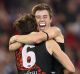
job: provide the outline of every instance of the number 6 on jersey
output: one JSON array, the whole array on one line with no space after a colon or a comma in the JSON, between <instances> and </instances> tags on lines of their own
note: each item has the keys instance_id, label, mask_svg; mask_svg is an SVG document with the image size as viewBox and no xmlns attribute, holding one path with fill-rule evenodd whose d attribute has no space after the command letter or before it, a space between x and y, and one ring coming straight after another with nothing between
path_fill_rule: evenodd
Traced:
<instances>
[{"instance_id":1,"label":"number 6 on jersey","mask_svg":"<svg viewBox=\"0 0 80 74\"><path fill-rule=\"evenodd\" d=\"M34 65L36 61L36 57L34 52L32 51L27 52L29 51L27 51L28 47L32 48L36 46L30 45L25 45L22 50L22 56L23 66L26 68L31 68L33 65L34 67Z\"/></svg>"}]
</instances>

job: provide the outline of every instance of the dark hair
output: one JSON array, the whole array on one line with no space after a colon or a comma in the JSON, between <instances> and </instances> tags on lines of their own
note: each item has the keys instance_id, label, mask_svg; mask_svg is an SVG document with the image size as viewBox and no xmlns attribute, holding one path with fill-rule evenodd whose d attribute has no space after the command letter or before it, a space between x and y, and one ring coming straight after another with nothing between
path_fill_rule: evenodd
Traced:
<instances>
[{"instance_id":1,"label":"dark hair","mask_svg":"<svg viewBox=\"0 0 80 74\"><path fill-rule=\"evenodd\" d=\"M48 4L42 3L40 4L35 5L32 9L32 14L35 15L36 11L41 10L47 10L49 13L51 19L53 12L51 8Z\"/></svg>"},{"instance_id":2,"label":"dark hair","mask_svg":"<svg viewBox=\"0 0 80 74\"><path fill-rule=\"evenodd\" d=\"M27 34L28 34L33 31L37 31L37 24L35 18L32 14L26 14L25 17L21 18L20 20L16 21L15 25L16 29L21 33L19 34L24 34L22 35Z\"/></svg>"}]
</instances>

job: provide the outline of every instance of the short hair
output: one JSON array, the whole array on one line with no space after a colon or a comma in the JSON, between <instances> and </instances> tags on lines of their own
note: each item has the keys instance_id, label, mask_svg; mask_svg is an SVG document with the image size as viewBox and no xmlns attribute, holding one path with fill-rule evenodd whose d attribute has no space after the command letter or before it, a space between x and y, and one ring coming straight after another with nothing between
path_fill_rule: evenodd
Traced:
<instances>
[{"instance_id":1,"label":"short hair","mask_svg":"<svg viewBox=\"0 0 80 74\"><path fill-rule=\"evenodd\" d=\"M53 13L53 12L51 8L48 4L42 3L40 4L35 5L32 9L32 14L35 15L36 11L41 10L47 10L49 12L50 18L52 17Z\"/></svg>"},{"instance_id":2,"label":"short hair","mask_svg":"<svg viewBox=\"0 0 80 74\"><path fill-rule=\"evenodd\" d=\"M26 14L26 15L17 21L16 20L15 25L16 29L20 32L19 33L24 35L26 34L29 34L30 32L37 31L37 25L34 15L30 14Z\"/></svg>"}]
</instances>

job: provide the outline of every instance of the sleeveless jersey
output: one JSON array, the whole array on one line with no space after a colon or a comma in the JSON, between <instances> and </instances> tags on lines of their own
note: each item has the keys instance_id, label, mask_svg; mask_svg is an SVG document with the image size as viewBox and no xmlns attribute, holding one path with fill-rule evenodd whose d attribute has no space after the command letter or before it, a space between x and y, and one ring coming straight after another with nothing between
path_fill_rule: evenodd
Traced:
<instances>
[{"instance_id":1,"label":"sleeveless jersey","mask_svg":"<svg viewBox=\"0 0 80 74\"><path fill-rule=\"evenodd\" d=\"M56 60L58 59L56 59L51 55L50 55L46 49L46 47L45 42L41 42L43 43L38 44L34 46L35 45L25 45L21 48L16 51L16 61L18 72L18 74L63 74L63 68L61 64ZM61 45L63 44L58 44Z\"/></svg>"}]
</instances>

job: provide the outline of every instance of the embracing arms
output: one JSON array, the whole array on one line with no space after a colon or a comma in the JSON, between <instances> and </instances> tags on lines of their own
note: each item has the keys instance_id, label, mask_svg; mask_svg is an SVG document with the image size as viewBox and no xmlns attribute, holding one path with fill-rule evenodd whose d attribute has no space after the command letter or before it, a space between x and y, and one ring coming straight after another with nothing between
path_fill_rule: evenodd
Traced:
<instances>
[{"instance_id":1,"label":"embracing arms","mask_svg":"<svg viewBox=\"0 0 80 74\"><path fill-rule=\"evenodd\" d=\"M44 32L40 31L41 32L36 32L32 34L24 35L16 35L10 38L9 45L9 49L12 50L11 48L15 49L11 46L14 46L11 44L15 44L15 42L17 42L27 44L34 44L39 43L43 41L46 41L47 40L47 36ZM54 38L57 42L65 43L64 42L64 38L59 28L55 27L51 27L49 28L45 30L44 30L47 34L48 32L49 38L50 39ZM17 45L18 45L18 44L17 43ZM20 45L20 44L19 43L19 45ZM15 47L16 49L16 46Z\"/></svg>"}]
</instances>

